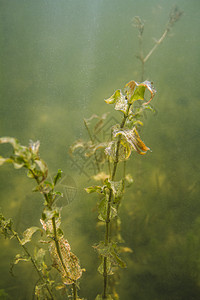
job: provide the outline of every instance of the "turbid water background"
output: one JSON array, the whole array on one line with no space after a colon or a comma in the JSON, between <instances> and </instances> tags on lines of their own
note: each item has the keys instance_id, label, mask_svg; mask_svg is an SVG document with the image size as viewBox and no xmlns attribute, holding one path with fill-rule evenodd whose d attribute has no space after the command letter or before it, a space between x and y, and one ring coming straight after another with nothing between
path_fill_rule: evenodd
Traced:
<instances>
[{"instance_id":1,"label":"turbid water background","mask_svg":"<svg viewBox=\"0 0 200 300\"><path fill-rule=\"evenodd\" d=\"M101 276L97 274L98 258L91 246L103 237L96 229L95 197L86 194L83 190L83 186L88 186L91 169L85 168L83 174L73 163L68 153L69 146L77 139L86 137L82 119L96 113L101 114L112 109L105 104L104 99L109 97L116 89L121 88L130 80L140 81L141 75L141 65L136 56L139 52L138 33L131 23L134 16L139 16L145 21L144 40L144 53L148 52L163 32L171 9L176 3L183 14L170 33L145 65L145 79L153 81L157 93L152 103L156 113L149 113L144 116L144 127L141 132L142 138L153 152L141 157L135 153L131 157L128 169L133 175L134 183L129 189L121 207L122 233L126 245L134 251L124 256L128 268L121 271L121 279L118 289L121 300L196 300L200 298L200 180L199 171L200 124L199 120L200 104L199 94L200 42L199 34L200 20L200 2L196 0L187 1L183 0L172 1L156 0L48 0L0 0L0 136L12 136L18 138L22 144L28 145L29 140L41 140L40 155L48 164L51 177L59 167L64 171L63 184L65 188L65 196L61 203L63 223L62 227L66 236L86 271L80 283L80 296L92 300L102 289ZM39 195L32 193L33 184L25 175L23 170L13 170L12 166L2 166L0 170L0 207L5 216L14 218L16 229L20 232L33 225L39 226L39 219L42 209L42 202ZM31 267L23 263L15 268L15 277L11 277L9 270L10 262L15 254L20 251L14 240L10 241L0 237L0 299L33 299L33 289L37 277ZM6 155L11 148L1 146L0 155ZM116 112L114 115L117 119L121 115Z\"/></svg>"}]
</instances>

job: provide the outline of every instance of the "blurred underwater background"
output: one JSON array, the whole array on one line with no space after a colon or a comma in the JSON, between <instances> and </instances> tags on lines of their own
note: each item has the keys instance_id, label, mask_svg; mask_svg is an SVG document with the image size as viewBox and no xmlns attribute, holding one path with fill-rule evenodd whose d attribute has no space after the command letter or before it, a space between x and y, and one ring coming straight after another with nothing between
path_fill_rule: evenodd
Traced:
<instances>
[{"instance_id":1,"label":"blurred underwater background","mask_svg":"<svg viewBox=\"0 0 200 300\"><path fill-rule=\"evenodd\" d=\"M69 154L69 147L76 139L87 138L87 133L84 128L83 119L95 114L101 115L109 110L108 122L121 117L120 112L115 112L103 101L131 80L141 81L141 63L137 56L139 52L138 30L133 26L133 16L140 16L144 21L144 51L146 55L154 44L154 39L159 39L163 33L172 7L176 4L183 13L164 41L155 51L145 65L144 79L152 81L158 92L151 103L156 112L144 114L141 136L152 152L143 156L133 153L128 163L128 173L132 174L134 181L125 194L120 211L122 222L122 234L124 245L132 249L132 253L122 255L128 267L120 271L120 283L117 288L120 299L155 300L196 300L200 298L200 160L199 152L200 112L199 94L200 42L199 32L200 22L200 2L195 0L167 0L117 0L9 0L0 0L0 136L14 136L23 144L28 145L30 139L41 143L40 150L41 157L47 162L50 172L49 177L53 176L59 168L63 170L63 177L59 188L65 194L58 205L62 206L62 227L74 253L80 258L81 266L86 269L80 282L80 296L92 300L102 289L102 280L97 271L98 257L92 246L101 239L102 231L96 228L97 215L95 209L95 196L88 196L83 188L93 183L90 177L93 173L94 167L90 160L81 159L74 161ZM29 226L40 226L39 220L42 210L42 202L40 196L31 192L35 185L25 177L24 170L13 170L13 166L3 165L0 169L0 207L5 217L12 217L17 231L22 232ZM13 277L9 274L10 263L19 249L14 240L8 240L0 236L0 299L33 299L33 291L37 276L30 265L22 263L16 266ZM1 144L0 155L6 156L11 148ZM106 126L103 134L108 134Z\"/></svg>"}]
</instances>

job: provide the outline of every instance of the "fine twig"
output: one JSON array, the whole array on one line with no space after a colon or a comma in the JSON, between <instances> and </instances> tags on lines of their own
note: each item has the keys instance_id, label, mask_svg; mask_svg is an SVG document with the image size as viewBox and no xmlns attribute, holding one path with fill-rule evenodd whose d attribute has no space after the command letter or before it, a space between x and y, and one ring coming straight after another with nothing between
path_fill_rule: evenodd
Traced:
<instances>
[{"instance_id":1,"label":"fine twig","mask_svg":"<svg viewBox=\"0 0 200 300\"><path fill-rule=\"evenodd\" d=\"M48 285L48 284L44 278L42 273L40 269L38 267L34 259L30 253L29 252L27 248L22 242L17 232L15 232L11 227L10 230L13 235L17 240L20 245L23 249L26 254L29 258L35 269L38 274L40 279L46 287L47 290L50 296L50 299L54 300L54 297Z\"/></svg>"},{"instance_id":2,"label":"fine twig","mask_svg":"<svg viewBox=\"0 0 200 300\"><path fill-rule=\"evenodd\" d=\"M137 28L138 30L139 45L140 53L137 57L139 59L140 59L142 65L141 74L141 81L145 80L144 79L145 63L146 63L157 48L163 41L167 36L174 25L180 18L182 16L183 12L179 10L177 6L174 6L171 11L169 17L169 18L164 31L160 38L156 41L155 40L155 44L152 48L147 54L145 57L143 54L143 38L144 26L144 22L138 16L134 17L133 22L133 26Z\"/></svg>"}]
</instances>

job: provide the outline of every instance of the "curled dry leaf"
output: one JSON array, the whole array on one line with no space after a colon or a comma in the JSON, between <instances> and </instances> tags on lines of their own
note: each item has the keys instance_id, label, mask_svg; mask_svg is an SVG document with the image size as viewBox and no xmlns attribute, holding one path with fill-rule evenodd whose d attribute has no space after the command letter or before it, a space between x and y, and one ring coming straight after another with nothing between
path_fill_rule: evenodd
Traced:
<instances>
[{"instance_id":1,"label":"curled dry leaf","mask_svg":"<svg viewBox=\"0 0 200 300\"><path fill-rule=\"evenodd\" d=\"M63 262L60 259L59 255L58 255L55 243L52 241L50 244L49 249L50 253L53 263L53 265L58 271L61 274L63 283L67 285L69 285L73 283L77 280L82 276L82 272L78 259L71 251L70 245L69 244L67 240L63 238L62 238L57 242L59 243L60 251L62 256Z\"/></svg>"},{"instance_id":2,"label":"curled dry leaf","mask_svg":"<svg viewBox=\"0 0 200 300\"><path fill-rule=\"evenodd\" d=\"M128 129L120 130L114 133L114 136L122 135L122 141L125 140L137 153L142 155L147 153L146 152L151 149L150 148L146 146L142 140L141 139L135 127L132 129Z\"/></svg>"}]
</instances>

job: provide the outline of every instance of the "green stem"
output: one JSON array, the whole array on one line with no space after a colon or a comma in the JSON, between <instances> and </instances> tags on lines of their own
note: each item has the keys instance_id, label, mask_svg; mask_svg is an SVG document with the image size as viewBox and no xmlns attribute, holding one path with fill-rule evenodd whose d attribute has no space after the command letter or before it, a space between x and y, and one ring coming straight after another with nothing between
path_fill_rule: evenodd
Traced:
<instances>
[{"instance_id":1,"label":"green stem","mask_svg":"<svg viewBox=\"0 0 200 300\"><path fill-rule=\"evenodd\" d=\"M109 196L107 210L106 224L105 237L105 245L107 246L110 241L110 220L111 222L110 216L112 200L112 191L110 188L109 192ZM107 257L104 257L103 267L104 271L103 272L104 282L103 295L103 299L106 299L107 297L108 278L107 267ZM119 135L117 143L116 155L112 173L111 180L112 182L115 178L117 167L119 160L119 150L121 138ZM127 118L128 117L130 108L132 104L129 103L127 109L126 113L123 118L120 127L120 129L123 129L125 125Z\"/></svg>"},{"instance_id":2,"label":"green stem","mask_svg":"<svg viewBox=\"0 0 200 300\"><path fill-rule=\"evenodd\" d=\"M139 35L139 40L140 54L139 58L141 61L142 66L141 73L141 81L145 80L144 79L144 65L145 61L144 63L143 47L143 30Z\"/></svg>"},{"instance_id":3,"label":"green stem","mask_svg":"<svg viewBox=\"0 0 200 300\"><path fill-rule=\"evenodd\" d=\"M54 243L55 241L56 250L62 265L68 278L73 281L69 276L69 275L66 268L65 264L63 260L62 254L60 248L59 241L57 236L57 232L55 218L54 216L52 219L53 230L54 232ZM73 299L76 300L77 298L77 288L75 282L73 282L72 285L73 295Z\"/></svg>"},{"instance_id":4,"label":"green stem","mask_svg":"<svg viewBox=\"0 0 200 300\"><path fill-rule=\"evenodd\" d=\"M63 260L62 254L60 249L59 240L57 236L57 231L55 217L52 217L52 223L53 227L54 237L53 239L56 247L56 250L62 265L68 278L72 280L73 281L69 276L69 275L66 268L65 264ZM52 205L51 201L49 201L48 195L42 191L41 191L44 197L49 208L50 209L52 209ZM73 291L73 299L76 300L77 298L77 288L75 282L72 283ZM40 183L40 181L38 177L33 171L34 170L30 170L34 177L34 178L39 185Z\"/></svg>"},{"instance_id":5,"label":"green stem","mask_svg":"<svg viewBox=\"0 0 200 300\"><path fill-rule=\"evenodd\" d=\"M50 296L50 299L54 300L54 297L48 285L48 284L44 278L42 273L41 272L38 268L36 263L34 259L31 255L26 247L27 246L24 246L18 234L12 229L11 230L12 233L18 241L21 246L22 247L24 251L30 259L34 267L38 274L40 279L45 285L48 292Z\"/></svg>"},{"instance_id":6,"label":"green stem","mask_svg":"<svg viewBox=\"0 0 200 300\"><path fill-rule=\"evenodd\" d=\"M73 295L73 299L75 299L73 300L78 299L77 296L77 288L75 283L73 283L72 285Z\"/></svg>"}]
</instances>

